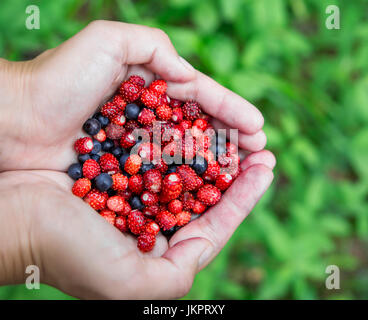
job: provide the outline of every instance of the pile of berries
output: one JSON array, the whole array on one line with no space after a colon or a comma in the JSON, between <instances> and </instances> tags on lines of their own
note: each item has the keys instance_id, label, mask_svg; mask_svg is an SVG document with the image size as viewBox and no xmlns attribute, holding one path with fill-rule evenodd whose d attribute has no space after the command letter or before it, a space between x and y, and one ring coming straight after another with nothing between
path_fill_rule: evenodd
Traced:
<instances>
[{"instance_id":1,"label":"pile of berries","mask_svg":"<svg viewBox=\"0 0 368 320\"><path fill-rule=\"evenodd\" d=\"M205 212L207 208L216 204L220 199L222 194L240 173L239 159L236 145L220 138L209 122L209 116L202 112L199 104L194 101L183 102L169 97L166 93L167 85L163 79L155 80L147 88L142 77L134 75L121 84L118 91L112 99L101 107L99 112L83 124L83 131L90 136L80 138L74 143L74 148L78 155L78 162L71 165L68 170L69 177L76 180L72 188L73 194L81 198L110 223L123 232L130 232L138 237L137 247L144 252L152 251L159 231L169 237L176 231Z\"/></svg>"}]
</instances>

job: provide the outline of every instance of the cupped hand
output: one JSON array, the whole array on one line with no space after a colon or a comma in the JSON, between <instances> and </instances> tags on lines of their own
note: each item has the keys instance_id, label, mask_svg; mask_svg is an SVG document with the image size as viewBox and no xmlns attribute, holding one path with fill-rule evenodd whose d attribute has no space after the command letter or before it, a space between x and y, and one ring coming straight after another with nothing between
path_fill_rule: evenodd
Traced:
<instances>
[{"instance_id":1,"label":"cupped hand","mask_svg":"<svg viewBox=\"0 0 368 320\"><path fill-rule=\"evenodd\" d=\"M73 37L54 49L50 49L31 61L14 63L0 60L0 93L3 99L0 107L3 115L0 128L0 171L26 169L47 169L64 171L75 158L72 147L75 139L83 134L81 128L85 120L105 101L115 92L119 84L130 74L137 73L143 75L149 81L158 76L166 80L169 86L168 94L172 97L184 100L192 99L197 100L205 111L216 119L216 128L239 128L239 146L250 151L257 151L264 148L266 139L262 130L263 118L260 112L246 100L226 89L190 66L187 62L178 55L166 34L160 30L138 25L134 25L117 22L95 21Z\"/></svg>"},{"instance_id":2,"label":"cupped hand","mask_svg":"<svg viewBox=\"0 0 368 320\"><path fill-rule=\"evenodd\" d=\"M0 235L5 258L0 265L0 284L20 282L24 281L26 266L31 264L40 267L40 281L56 287L73 296L86 299L102 298L117 299L164 299L180 297L186 294L191 287L195 275L213 259L225 244L236 228L252 209L271 183L273 177L272 170L275 164L274 156L267 151L260 151L248 156L242 163L243 172L224 195L221 202L197 219L181 229L168 241L162 235L158 236L154 250L147 254L140 253L136 246L136 238L122 233L100 216L84 202L70 193L72 183L65 173L44 170L7 172L0 174L0 199L8 199L7 212L0 215L0 222L4 231Z\"/></svg>"}]
</instances>

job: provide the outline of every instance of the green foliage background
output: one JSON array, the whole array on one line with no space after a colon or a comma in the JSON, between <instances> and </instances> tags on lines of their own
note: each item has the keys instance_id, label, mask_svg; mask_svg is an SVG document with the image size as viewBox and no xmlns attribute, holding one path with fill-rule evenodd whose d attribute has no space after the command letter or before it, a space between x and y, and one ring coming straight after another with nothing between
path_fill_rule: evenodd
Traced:
<instances>
[{"instance_id":1,"label":"green foliage background","mask_svg":"<svg viewBox=\"0 0 368 320\"><path fill-rule=\"evenodd\" d=\"M68 0L58 1L0 0L0 56L15 60L31 58L47 48L56 46L95 19L109 19L153 26L164 29L170 36L179 53L196 67L258 106L265 115L265 129L268 136L268 148L276 154L278 162L275 172L275 182L262 201L236 232L230 242L212 264L199 274L187 299L263 299L274 298L311 299L339 299L368 298L368 58L368 1L309 0L177 0L155 1L103 0L86 1ZM28 291L22 286L0 287L0 297L4 299L42 299L69 298L53 288L42 286L40 290ZM39 4L41 15L41 29L30 31L25 28L25 7L30 4ZM337 264L341 271L341 290L329 290L325 289L326 265ZM329 30L325 27L326 7L331 4L339 5L341 15L341 30Z\"/></svg>"}]
</instances>

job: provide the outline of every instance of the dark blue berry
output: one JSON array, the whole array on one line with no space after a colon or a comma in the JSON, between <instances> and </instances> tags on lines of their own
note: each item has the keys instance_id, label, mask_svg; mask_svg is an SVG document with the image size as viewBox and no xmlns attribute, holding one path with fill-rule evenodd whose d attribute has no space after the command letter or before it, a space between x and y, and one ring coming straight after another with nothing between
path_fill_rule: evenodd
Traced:
<instances>
[{"instance_id":1,"label":"dark blue berry","mask_svg":"<svg viewBox=\"0 0 368 320\"><path fill-rule=\"evenodd\" d=\"M119 161L121 168L124 168L125 164L125 163L129 157L130 155L131 154L127 153L125 154L124 154L121 156Z\"/></svg>"},{"instance_id":2,"label":"dark blue berry","mask_svg":"<svg viewBox=\"0 0 368 320\"><path fill-rule=\"evenodd\" d=\"M170 237L176 232L176 228L175 226L170 229L166 230L161 230L161 232L164 236L169 237Z\"/></svg>"},{"instance_id":3,"label":"dark blue berry","mask_svg":"<svg viewBox=\"0 0 368 320\"><path fill-rule=\"evenodd\" d=\"M169 165L167 170L166 173L167 174L173 173L176 172L177 166L178 165L172 164L170 165Z\"/></svg>"},{"instance_id":4,"label":"dark blue berry","mask_svg":"<svg viewBox=\"0 0 368 320\"><path fill-rule=\"evenodd\" d=\"M93 118L98 120L103 128L107 126L109 124L109 120L108 118L103 116L101 113L98 113L94 115Z\"/></svg>"},{"instance_id":5,"label":"dark blue berry","mask_svg":"<svg viewBox=\"0 0 368 320\"><path fill-rule=\"evenodd\" d=\"M133 103L126 105L125 110L125 114L126 118L130 119L131 120L135 120L137 119L140 112L140 107L137 105Z\"/></svg>"},{"instance_id":6,"label":"dark blue berry","mask_svg":"<svg viewBox=\"0 0 368 320\"><path fill-rule=\"evenodd\" d=\"M149 170L153 169L154 167L155 166L151 163L147 163L149 164L142 164L141 168L140 169L140 173L143 174Z\"/></svg>"},{"instance_id":7,"label":"dark blue berry","mask_svg":"<svg viewBox=\"0 0 368 320\"><path fill-rule=\"evenodd\" d=\"M109 174L105 173L102 173L95 178L95 184L98 190L102 191L103 192L107 190L112 186L113 182L112 178Z\"/></svg>"},{"instance_id":8,"label":"dark blue berry","mask_svg":"<svg viewBox=\"0 0 368 320\"><path fill-rule=\"evenodd\" d=\"M119 158L123 153L123 151L121 147L117 146L115 148L114 146L111 150L111 153L117 158Z\"/></svg>"},{"instance_id":9,"label":"dark blue berry","mask_svg":"<svg viewBox=\"0 0 368 320\"><path fill-rule=\"evenodd\" d=\"M99 162L100 156L97 154L94 154L90 155L90 158L96 161L97 162Z\"/></svg>"},{"instance_id":10,"label":"dark blue berry","mask_svg":"<svg viewBox=\"0 0 368 320\"><path fill-rule=\"evenodd\" d=\"M81 154L79 155L78 156L78 160L80 163L84 163L85 161L90 159L90 155L88 154Z\"/></svg>"},{"instance_id":11,"label":"dark blue berry","mask_svg":"<svg viewBox=\"0 0 368 320\"><path fill-rule=\"evenodd\" d=\"M92 136L97 134L101 129L101 123L96 119L91 118L86 121L83 126L83 130L88 134Z\"/></svg>"},{"instance_id":12,"label":"dark blue berry","mask_svg":"<svg viewBox=\"0 0 368 320\"><path fill-rule=\"evenodd\" d=\"M72 179L76 180L82 177L82 168L81 164L77 163L73 163L75 164L70 165L68 169L68 174Z\"/></svg>"},{"instance_id":13,"label":"dark blue berry","mask_svg":"<svg viewBox=\"0 0 368 320\"><path fill-rule=\"evenodd\" d=\"M130 205L133 210L136 209L140 210L144 208L144 206L141 201L139 196L136 195L132 197L129 201Z\"/></svg>"},{"instance_id":14,"label":"dark blue berry","mask_svg":"<svg viewBox=\"0 0 368 320\"><path fill-rule=\"evenodd\" d=\"M92 154L97 154L101 151L102 147L100 142L96 140L93 140L93 148L91 152L89 153Z\"/></svg>"},{"instance_id":15,"label":"dark blue berry","mask_svg":"<svg viewBox=\"0 0 368 320\"><path fill-rule=\"evenodd\" d=\"M193 163L190 165L195 171L198 175L202 175L206 170L208 165L207 160L200 156L196 156L193 160Z\"/></svg>"},{"instance_id":16,"label":"dark blue berry","mask_svg":"<svg viewBox=\"0 0 368 320\"><path fill-rule=\"evenodd\" d=\"M110 139L106 139L101 145L102 145L102 150L107 152L111 150L114 146L114 142Z\"/></svg>"}]
</instances>

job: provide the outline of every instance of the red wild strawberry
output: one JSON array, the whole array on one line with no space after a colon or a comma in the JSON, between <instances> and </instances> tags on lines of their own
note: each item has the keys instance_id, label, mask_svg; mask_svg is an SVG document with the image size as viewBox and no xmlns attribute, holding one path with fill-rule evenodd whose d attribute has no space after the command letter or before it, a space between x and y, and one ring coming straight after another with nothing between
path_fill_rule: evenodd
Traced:
<instances>
[{"instance_id":1,"label":"red wild strawberry","mask_svg":"<svg viewBox=\"0 0 368 320\"><path fill-rule=\"evenodd\" d=\"M130 230L132 233L137 235L141 233L143 231L145 223L145 219L146 220L142 212L141 212L137 210L134 210L129 213L127 221L128 221L128 226Z\"/></svg>"},{"instance_id":2,"label":"red wild strawberry","mask_svg":"<svg viewBox=\"0 0 368 320\"><path fill-rule=\"evenodd\" d=\"M137 194L141 194L143 190L143 179L141 175L137 174L138 175L132 175L129 179L128 185L130 190L134 193Z\"/></svg>"},{"instance_id":3,"label":"red wild strawberry","mask_svg":"<svg viewBox=\"0 0 368 320\"><path fill-rule=\"evenodd\" d=\"M207 129L208 123L205 119L196 119L193 123L193 127L195 127L203 131L205 131Z\"/></svg>"},{"instance_id":4,"label":"red wild strawberry","mask_svg":"<svg viewBox=\"0 0 368 320\"><path fill-rule=\"evenodd\" d=\"M115 220L115 227L121 231L122 232L127 232L128 230L127 220L125 216L117 216Z\"/></svg>"},{"instance_id":5,"label":"red wild strawberry","mask_svg":"<svg viewBox=\"0 0 368 320\"><path fill-rule=\"evenodd\" d=\"M117 173L113 175L112 176L113 182L112 189L118 191L123 191L127 189L128 185L128 178L121 173Z\"/></svg>"},{"instance_id":6,"label":"red wild strawberry","mask_svg":"<svg viewBox=\"0 0 368 320\"><path fill-rule=\"evenodd\" d=\"M96 161L92 159L89 159L85 161L82 168L83 174L83 176L89 179L93 179L98 176L101 172L101 170L100 166Z\"/></svg>"},{"instance_id":7,"label":"red wild strawberry","mask_svg":"<svg viewBox=\"0 0 368 320\"><path fill-rule=\"evenodd\" d=\"M127 132L131 132L135 130L135 129L139 129L140 127L140 125L137 120L130 120L124 125L126 126L124 126Z\"/></svg>"},{"instance_id":8,"label":"red wild strawberry","mask_svg":"<svg viewBox=\"0 0 368 320\"><path fill-rule=\"evenodd\" d=\"M215 186L222 191L224 191L229 188L233 181L233 178L231 174L227 173L222 173L217 177L216 181Z\"/></svg>"},{"instance_id":9,"label":"red wild strawberry","mask_svg":"<svg viewBox=\"0 0 368 320\"><path fill-rule=\"evenodd\" d=\"M105 141L107 136L106 137L106 133L104 129L101 129L95 136L94 134L94 139L95 139L100 142L101 142Z\"/></svg>"},{"instance_id":10,"label":"red wild strawberry","mask_svg":"<svg viewBox=\"0 0 368 320\"><path fill-rule=\"evenodd\" d=\"M121 95L115 95L112 101L112 103L119 107L122 113L123 112L124 112L126 104L127 104L126 102Z\"/></svg>"},{"instance_id":11,"label":"red wild strawberry","mask_svg":"<svg viewBox=\"0 0 368 320\"><path fill-rule=\"evenodd\" d=\"M124 115L123 114L119 114L115 116L111 119L111 121L112 123L117 125L122 126L126 123L126 119Z\"/></svg>"},{"instance_id":12,"label":"red wild strawberry","mask_svg":"<svg viewBox=\"0 0 368 320\"><path fill-rule=\"evenodd\" d=\"M167 105L169 105L170 99L167 95L168 94L163 94L159 96L159 99L158 106Z\"/></svg>"},{"instance_id":13,"label":"red wild strawberry","mask_svg":"<svg viewBox=\"0 0 368 320\"><path fill-rule=\"evenodd\" d=\"M209 162L208 166L202 177L203 177L204 180L210 182L215 181L220 173L221 168L217 162Z\"/></svg>"},{"instance_id":14,"label":"red wild strawberry","mask_svg":"<svg viewBox=\"0 0 368 320\"><path fill-rule=\"evenodd\" d=\"M196 173L192 168L187 165L182 165L177 168L177 172L180 176L183 184L183 190L186 191L191 191L196 190L203 185L203 180Z\"/></svg>"},{"instance_id":15,"label":"red wild strawberry","mask_svg":"<svg viewBox=\"0 0 368 320\"><path fill-rule=\"evenodd\" d=\"M192 209L194 205L194 201L195 202L193 194L189 192L185 192L180 196L180 200L182 201L183 206L183 210L187 210L188 211Z\"/></svg>"},{"instance_id":16,"label":"red wild strawberry","mask_svg":"<svg viewBox=\"0 0 368 320\"><path fill-rule=\"evenodd\" d=\"M109 153L104 153L100 158L99 163L101 167L102 172L105 172L110 174L114 174L118 172L119 170L119 162L113 154Z\"/></svg>"},{"instance_id":17,"label":"red wild strawberry","mask_svg":"<svg viewBox=\"0 0 368 320\"><path fill-rule=\"evenodd\" d=\"M100 191L96 189L92 189L84 198L84 201L88 203L93 209L97 210L101 210L105 208L108 197L108 196L107 192L100 192Z\"/></svg>"},{"instance_id":18,"label":"red wild strawberry","mask_svg":"<svg viewBox=\"0 0 368 320\"><path fill-rule=\"evenodd\" d=\"M203 213L206 209L206 205L205 205L199 201L197 200L196 199L193 203L192 209L193 213L198 214L199 214Z\"/></svg>"},{"instance_id":19,"label":"red wild strawberry","mask_svg":"<svg viewBox=\"0 0 368 320\"><path fill-rule=\"evenodd\" d=\"M114 212L106 209L105 209L101 211L100 214L106 221L112 225L115 225L115 222L116 216Z\"/></svg>"},{"instance_id":20,"label":"red wild strawberry","mask_svg":"<svg viewBox=\"0 0 368 320\"><path fill-rule=\"evenodd\" d=\"M142 160L140 156L136 154L131 154L126 161L124 168L126 172L132 175L137 174L142 164Z\"/></svg>"},{"instance_id":21,"label":"red wild strawberry","mask_svg":"<svg viewBox=\"0 0 368 320\"><path fill-rule=\"evenodd\" d=\"M200 107L198 103L194 101L187 101L182 108L185 119L193 121L194 120L198 118L200 114Z\"/></svg>"},{"instance_id":22,"label":"red wild strawberry","mask_svg":"<svg viewBox=\"0 0 368 320\"><path fill-rule=\"evenodd\" d=\"M238 153L238 149L237 145L234 144L229 142L226 142L226 149L227 153L232 154L236 154Z\"/></svg>"},{"instance_id":23,"label":"red wild strawberry","mask_svg":"<svg viewBox=\"0 0 368 320\"><path fill-rule=\"evenodd\" d=\"M182 122L183 121L183 117L184 117L182 109L179 107L177 108L173 108L172 110L172 114L171 119L174 123L178 124Z\"/></svg>"},{"instance_id":24,"label":"red wild strawberry","mask_svg":"<svg viewBox=\"0 0 368 320\"><path fill-rule=\"evenodd\" d=\"M141 198L140 196L142 203L146 206L150 206L154 205L158 203L158 195L154 193L152 193L148 191L145 191L141 194Z\"/></svg>"},{"instance_id":25,"label":"red wild strawberry","mask_svg":"<svg viewBox=\"0 0 368 320\"><path fill-rule=\"evenodd\" d=\"M119 196L111 196L107 201L107 207L111 210L115 212L120 212L124 211L126 205L126 201L123 197Z\"/></svg>"},{"instance_id":26,"label":"red wild strawberry","mask_svg":"<svg viewBox=\"0 0 368 320\"><path fill-rule=\"evenodd\" d=\"M172 173L164 177L164 179L162 185L162 189L160 197L161 202L166 203L179 197L180 194L182 190L182 184L180 176L176 173Z\"/></svg>"},{"instance_id":27,"label":"red wild strawberry","mask_svg":"<svg viewBox=\"0 0 368 320\"><path fill-rule=\"evenodd\" d=\"M80 138L75 142L74 147L75 151L79 154L86 154L92 151L93 147L93 140L89 137L82 137L84 138Z\"/></svg>"},{"instance_id":28,"label":"red wild strawberry","mask_svg":"<svg viewBox=\"0 0 368 320\"><path fill-rule=\"evenodd\" d=\"M102 115L110 119L110 120L114 117L122 113L122 109L118 105L113 103L114 102L108 102L102 106L101 111Z\"/></svg>"},{"instance_id":29,"label":"red wild strawberry","mask_svg":"<svg viewBox=\"0 0 368 320\"><path fill-rule=\"evenodd\" d=\"M171 213L170 212L165 210L166 211L160 211L156 216L156 221L161 228L165 231L170 229L176 225L177 221L176 222L176 217Z\"/></svg>"},{"instance_id":30,"label":"red wild strawberry","mask_svg":"<svg viewBox=\"0 0 368 320\"><path fill-rule=\"evenodd\" d=\"M170 106L173 108L180 108L182 106L183 102L179 100L172 98L170 100Z\"/></svg>"},{"instance_id":31,"label":"red wild strawberry","mask_svg":"<svg viewBox=\"0 0 368 320\"><path fill-rule=\"evenodd\" d=\"M141 233L143 234L139 235L137 243L137 247L138 247L140 251L144 252L148 252L152 250L155 244L156 240L155 235L154 235L150 233Z\"/></svg>"},{"instance_id":32,"label":"red wild strawberry","mask_svg":"<svg viewBox=\"0 0 368 320\"><path fill-rule=\"evenodd\" d=\"M138 75L131 75L128 80L130 82L136 84L140 87L143 88L145 86L145 82L144 78Z\"/></svg>"},{"instance_id":33,"label":"red wild strawberry","mask_svg":"<svg viewBox=\"0 0 368 320\"><path fill-rule=\"evenodd\" d=\"M161 173L156 169L153 169L146 171L143 176L144 186L144 188L153 193L159 193L161 189L162 179Z\"/></svg>"},{"instance_id":34,"label":"red wild strawberry","mask_svg":"<svg viewBox=\"0 0 368 320\"><path fill-rule=\"evenodd\" d=\"M161 158L157 161L153 161L154 165L154 168L161 172L161 173L165 173L167 171L168 167L169 166L165 163L164 159Z\"/></svg>"},{"instance_id":35,"label":"red wild strawberry","mask_svg":"<svg viewBox=\"0 0 368 320\"><path fill-rule=\"evenodd\" d=\"M112 123L110 123L105 129L106 135L108 138L113 140L120 139L123 135L125 131L125 130L122 126Z\"/></svg>"},{"instance_id":36,"label":"red wild strawberry","mask_svg":"<svg viewBox=\"0 0 368 320\"><path fill-rule=\"evenodd\" d=\"M157 205L152 205L154 206L146 207L143 209L143 214L148 217L155 217L158 213L160 210L159 211L159 206Z\"/></svg>"},{"instance_id":37,"label":"red wild strawberry","mask_svg":"<svg viewBox=\"0 0 368 320\"><path fill-rule=\"evenodd\" d=\"M171 213L176 214L182 211L183 209L183 205L181 201L177 199L173 200L168 204L168 209Z\"/></svg>"},{"instance_id":38,"label":"red wild strawberry","mask_svg":"<svg viewBox=\"0 0 368 320\"><path fill-rule=\"evenodd\" d=\"M177 220L177 226L183 226L187 224L190 221L191 217L191 213L188 211L181 211L181 212L175 215L175 216Z\"/></svg>"},{"instance_id":39,"label":"red wild strawberry","mask_svg":"<svg viewBox=\"0 0 368 320\"><path fill-rule=\"evenodd\" d=\"M171 119L173 111L172 110L169 106L165 105L160 105L162 106L158 106L156 110L156 114L158 117L160 119L166 121Z\"/></svg>"},{"instance_id":40,"label":"red wild strawberry","mask_svg":"<svg viewBox=\"0 0 368 320\"><path fill-rule=\"evenodd\" d=\"M142 87L141 87L134 83L127 81L123 81L119 89L119 91L123 98L126 102L130 103L136 100L140 97L142 91Z\"/></svg>"},{"instance_id":41,"label":"red wild strawberry","mask_svg":"<svg viewBox=\"0 0 368 320\"><path fill-rule=\"evenodd\" d=\"M210 206L214 205L220 200L221 196L221 191L216 187L212 185L208 184L200 188L197 193L197 199L207 206Z\"/></svg>"},{"instance_id":42,"label":"red wild strawberry","mask_svg":"<svg viewBox=\"0 0 368 320\"><path fill-rule=\"evenodd\" d=\"M155 92L148 89L144 89L141 95L141 100L144 105L149 108L154 109L158 106L159 100L159 95Z\"/></svg>"},{"instance_id":43,"label":"red wild strawberry","mask_svg":"<svg viewBox=\"0 0 368 320\"><path fill-rule=\"evenodd\" d=\"M146 142L140 144L137 151L138 155L142 158L143 161L151 161L155 159L161 159L161 149L157 144L148 142Z\"/></svg>"},{"instance_id":44,"label":"red wild strawberry","mask_svg":"<svg viewBox=\"0 0 368 320\"><path fill-rule=\"evenodd\" d=\"M120 144L122 148L126 148L126 149L131 147L135 145L136 143L136 139L134 134L130 130L123 133L123 134L120 141Z\"/></svg>"},{"instance_id":45,"label":"red wild strawberry","mask_svg":"<svg viewBox=\"0 0 368 320\"><path fill-rule=\"evenodd\" d=\"M185 130L189 130L192 126L192 122L189 120L184 120L180 122L180 126Z\"/></svg>"},{"instance_id":46,"label":"red wild strawberry","mask_svg":"<svg viewBox=\"0 0 368 320\"><path fill-rule=\"evenodd\" d=\"M156 118L155 115L155 113L151 110L147 108L143 108L141 112L139 114L138 118L138 122L139 122L143 125L151 125Z\"/></svg>"},{"instance_id":47,"label":"red wild strawberry","mask_svg":"<svg viewBox=\"0 0 368 320\"><path fill-rule=\"evenodd\" d=\"M160 230L160 229L159 225L155 222L151 220L150 220L148 221L147 221L145 226L144 227L144 233L151 233L149 234L157 235Z\"/></svg>"},{"instance_id":48,"label":"red wild strawberry","mask_svg":"<svg viewBox=\"0 0 368 320\"><path fill-rule=\"evenodd\" d=\"M91 182L89 179L85 178L79 178L74 184L72 188L72 193L77 196L83 198L91 189Z\"/></svg>"},{"instance_id":49,"label":"red wild strawberry","mask_svg":"<svg viewBox=\"0 0 368 320\"><path fill-rule=\"evenodd\" d=\"M154 80L149 86L149 90L151 90L161 95L165 93L167 89L167 85L166 81L165 81L161 79L157 79L159 80Z\"/></svg>"}]
</instances>

